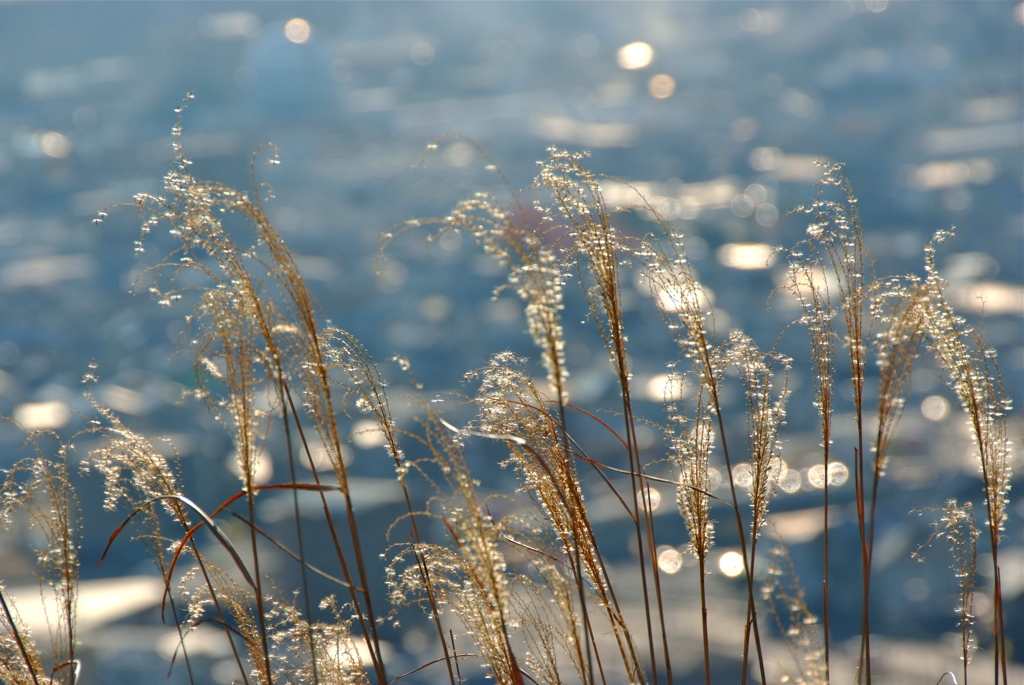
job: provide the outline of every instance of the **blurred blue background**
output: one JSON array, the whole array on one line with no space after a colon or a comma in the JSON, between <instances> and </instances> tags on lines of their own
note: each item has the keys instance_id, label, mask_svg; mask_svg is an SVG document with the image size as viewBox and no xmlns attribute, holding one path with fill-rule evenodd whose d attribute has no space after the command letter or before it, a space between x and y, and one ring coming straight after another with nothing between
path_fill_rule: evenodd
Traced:
<instances>
[{"instance_id":1,"label":"blurred blue background","mask_svg":"<svg viewBox=\"0 0 1024 685\"><path fill-rule=\"evenodd\" d=\"M184 116L184 144L197 176L248 188L251 155L265 142L279 146L281 166L258 168L258 179L275 187L267 212L288 241L327 318L355 334L378 359L405 353L429 394L458 389L461 377L504 348L533 355L517 300L487 298L501 276L467 239L431 245L410 234L393 243L383 266L375 260L380 233L410 218L442 215L476 190L505 191L474 146L448 137L426 158L425 146L442 133L460 134L485 150L517 189L528 186L548 145L591 150L590 169L630 182L686 234L695 269L713 294L719 331L740 326L767 348L798 313L783 296L763 305L785 268L767 258L770 247L793 245L803 234L807 218L788 211L814 198L818 159L846 163L879 275L922 271L922 247L935 230L956 225L956 238L938 253L951 298L965 316L974 317L985 298L987 338L998 348L1008 395L1020 400L1024 386L1024 39L1024 4L1013 2L857 2L808 3L370 2L360 3L0 2L0 414L69 436L86 424L81 380L91 360L98 364L97 396L145 435L170 435L199 501L212 506L238 487L229 469L231 445L203 407L177 401L193 383L189 355L176 355L185 309L162 309L145 294L129 294L136 277L172 244L155 234L145 254L135 257L136 213L126 207L94 226L96 212L143 191L157 193L172 162L170 130L185 93L196 94ZM908 516L909 509L941 506L948 495L979 502L981 489L966 433L936 370L925 362L917 373L881 499L875 601L880 658L900 682L931 682L956 665L954 585L941 548L919 565L909 555L929 536L928 517ZM174 642L151 604L125 605L82 632L88 651L82 683L135 683L162 680ZM807 403L790 413L784 457L803 479L793 493L780 493L778 526L810 588L820 582L820 532L803 524L821 501L805 476L815 457L815 416ZM631 338L634 371L646 415L659 421L662 373L675 354L643 287L629 279L625 294L634 324L652 332ZM102 495L93 487L83 489L85 578L129 574L144 596L151 567L140 546L120 542L100 570L92 568L118 517L100 513ZM613 407L613 387L595 331L583 325L568 331L574 402L590 408ZM367 480L364 510L380 524L397 514L386 479L390 468L371 435L352 444L353 469ZM1020 645L1024 556L1020 505L1013 505L1003 576L1012 639ZM837 551L837 591L834 625L837 645L857 634L856 579ZM31 585L31 539L8 535L0 544L0 576L8 586ZM388 633L401 673L430 658L429 636L411 630ZM215 641L197 650L208 682L230 683L232 664ZM609 512L608 557L631 564L625 522ZM21 432L0 423L0 468L23 457ZM681 548L686 536L667 505L663 541ZM854 560L856 528L840 512L836 534ZM610 205L636 201L623 184L609 179L605 188ZM807 355L802 334L790 330L779 343L788 354ZM637 214L623 217L623 230L641 234L656 227ZM480 469L488 488L509 486L509 473ZM1016 410L1009 423L1019 469L1022 418ZM594 437L589 443L596 459L614 452ZM645 456L658 460L660 445L652 430ZM810 388L797 363L790 385ZM185 670L177 666L169 682L185 682Z\"/></svg>"}]
</instances>

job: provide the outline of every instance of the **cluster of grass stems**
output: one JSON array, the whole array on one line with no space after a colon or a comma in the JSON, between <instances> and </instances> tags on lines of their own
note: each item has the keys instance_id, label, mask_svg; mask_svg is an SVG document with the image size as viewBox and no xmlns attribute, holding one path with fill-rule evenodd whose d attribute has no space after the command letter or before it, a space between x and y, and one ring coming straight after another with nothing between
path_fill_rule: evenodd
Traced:
<instances>
[{"instance_id":1,"label":"cluster of grass stems","mask_svg":"<svg viewBox=\"0 0 1024 685\"><path fill-rule=\"evenodd\" d=\"M824 165L817 199L795 211L809 217L806 238L789 251L785 290L800 303L820 432L823 531L820 618L813 615L783 547L765 548L762 535L780 474L791 359L737 331L716 332L705 292L686 256L684 237L637 193L637 208L609 208L583 154L551 149L532 187L505 200L483 193L464 200L444 218L412 222L384 235L381 248L418 231L432 239L452 230L469 235L508 271L504 288L518 294L545 373L532 375L529 362L505 351L466 377L476 418L457 428L421 392L414 426L399 426L390 408L387 384L371 354L349 332L326 324L283 240L264 211L267 188L255 182L248 192L197 179L182 147L180 111L173 133L176 165L165 177L165 196L141 194L133 200L143 220L138 252L152 228L166 227L178 243L154 270L152 291L163 306L187 296L196 306L187 319L195 353L196 397L207 404L233 440L241 481L237 494L218 504L192 501L173 458L89 395L96 414L86 432L102 438L101 446L77 460L105 478L106 505L127 515L111 542L128 529L147 548L166 585L164 609L181 635L178 664L192 675L187 636L202 625L224 632L242 683L395 683L407 675L391 671L380 632L402 607L419 606L438 649L420 665L438 682L462 683L480 668L498 683L668 683L676 681L651 484L672 486L699 578L704 682L769 682L766 635L778 627L793 656L782 682L825 684L832 679L830 550L830 467L843 462L854 476L860 581L861 619L859 664L842 678L872 683L872 569L879 487L909 390L912 365L923 354L932 354L968 420L983 484L984 524L977 528L971 503L943 502L935 536L948 540L961 593L957 615L962 641L954 679L968 684L968 665L980 639L991 655L990 682L1008 684L999 546L1006 525L1011 452L1007 436L1008 410L993 349L948 303L934 253L949 233L941 232L925 247L923 276L875 277L855 198L838 165ZM0 585L0 681L13 684L74 683L79 676L76 627L79 533L69 442L55 452L42 448L4 474L2 521L23 509L43 534L38 577L60 600L49 640L29 633ZM622 292L623 277L636 270L658 300L667 330L678 345L671 376L696 388L689 397L666 393L663 458L646 464L641 454L636 415ZM348 419L359 414L376 422L407 511L392 527L387 548L360 538L365 522L353 501L346 451ZM580 284L618 386L613 421L569 401L563 291ZM733 527L744 563L742 665L736 672L714 672L707 587L716 526ZM582 483L584 472L615 497L636 533L635 570L613 582ZM483 494L466 454L488 442L502 446L521 487L498 496ZM256 500L264 490L291 493L295 534L286 543L267 534L257 517ZM975 572L980 538L992 560L991 632L975 636ZM851 453L834 449L838 378L850 377L856 440ZM618 457L594 460L566 429L569 413L605 432ZM270 427L286 435L281 481L262 485L255 476ZM260 568L269 553L293 559L302 575L301 591L282 593ZM639 209L661 226L656 234L634 239L616 229L617 214ZM319 499L327 539L312 539L299 508L299 496ZM623 582L639 588L644 615L633 622L617 594ZM311 598L307 584L314 573L336 583L337 595ZM745 411L726 411L722 397L728 384L743 388ZM746 421L746 444L727 442L727 427ZM310 562L309 546L330 550L331 568ZM711 470L719 467L728 480L721 496L712 493ZM244 523L245 541L224 531L227 517ZM387 572L383 582L367 559L384 553ZM413 480L434 492L425 502L413 498ZM407 361L394 358L395 367L418 388ZM237 225L252 233L240 246ZM313 463L327 455L329 470Z\"/></svg>"}]
</instances>

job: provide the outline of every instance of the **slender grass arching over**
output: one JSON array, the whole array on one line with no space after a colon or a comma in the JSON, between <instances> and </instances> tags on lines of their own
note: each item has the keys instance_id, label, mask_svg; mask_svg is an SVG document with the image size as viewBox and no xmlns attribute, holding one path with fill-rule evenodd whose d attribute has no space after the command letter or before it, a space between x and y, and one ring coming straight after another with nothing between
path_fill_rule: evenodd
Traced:
<instances>
[{"instance_id":1,"label":"slender grass arching over","mask_svg":"<svg viewBox=\"0 0 1024 685\"><path fill-rule=\"evenodd\" d=\"M39 580L59 598L49 635L28 631L0 581L0 682L24 684L93 682L76 646L80 535L110 535L108 547L144 544L164 584L162 613L178 632L173 665L191 681L197 631L228 646L232 681L249 685L432 682L565 683L892 683L878 664L873 620L880 590L872 583L885 531L877 510L899 491L885 485L916 362L933 358L969 425L982 487L968 496L934 491L934 538L949 543L959 596L948 612L952 642L930 681L1008 683L1014 667L1003 598L1006 562L999 552L1008 530L1021 530L1008 504L1015 450L1007 430L1011 401L1003 391L995 348L948 302L935 254L953 233L941 230L922 248L922 275L877 275L866 244L857 199L839 164L824 164L814 201L793 211L810 222L803 242L775 253L789 265L774 297L791 297L799 316L784 334L801 336L805 354L791 358L779 345L718 324L707 292L687 255L687 237L634 187L632 205L607 202L606 183L626 183L590 170L586 153L549 148L532 186L503 197L481 191L442 216L409 222L384 232L377 256L384 265L397 244L466 236L502 268L507 279L497 288L519 297L537 361L504 349L465 374L461 394L438 397L422 386L407 358L367 348L348 330L325 319L284 239L268 216L263 162L277 163L276 148L268 145L253 156L252 187L244 191L199 177L187 153L185 101L173 126L174 167L164 177L163 195L141 193L116 211L138 210L143 230L135 249L144 254L157 231L168 231L175 247L141 278L159 307L191 304L184 351L194 355L193 401L204 402L235 448L239 480L235 494L223 501L199 501L169 451L134 430L90 391L104 369L89 369L84 381L94 416L85 433L68 438L30 432L31 454L4 475L0 521L27 514L39 531ZM787 466L787 416L809 412L821 427L809 475L820 483L819 575L800 578L783 536L769 534L776 497L801 475ZM369 524L347 456L355 418L385 452L403 511L383 539L366 533ZM608 360L615 401L596 407L574 398L565 327L582 319ZM645 335L665 335L674 342L658 413L643 415L631 350ZM75 441L95 445L80 462L92 474L77 487L103 488L105 505L125 521L113 531L80 530L71 467ZM832 533L833 498L844 473L852 474L857 550L838 571ZM427 646L413 667L398 667L391 636L414 629ZM644 320L627 314L625 280L642 284L660 316ZM667 579L693 573L696 612L683 617ZM287 494L287 528L271 528L259 503L272 494ZM477 475L480 456L497 454L510 475L502 489ZM858 624L837 626L832 608L838 594L859 598ZM737 581L723 581L711 556L728 539ZM271 482L259 477L271 438L284 443ZM614 536L629 539L630 563L615 563L608 552ZM298 587L283 587L268 569L291 565L300 579ZM647 235L621 230L624 216L646 216ZM811 387L807 403L789 381L796 369ZM695 659L680 659L678 644L699 643ZM611 532L602 524L610 510L627 523ZM686 536L681 551L663 544L672 535ZM926 563L949 564L933 549ZM992 582L979 577L983 557ZM679 510L665 516L663 497Z\"/></svg>"}]
</instances>

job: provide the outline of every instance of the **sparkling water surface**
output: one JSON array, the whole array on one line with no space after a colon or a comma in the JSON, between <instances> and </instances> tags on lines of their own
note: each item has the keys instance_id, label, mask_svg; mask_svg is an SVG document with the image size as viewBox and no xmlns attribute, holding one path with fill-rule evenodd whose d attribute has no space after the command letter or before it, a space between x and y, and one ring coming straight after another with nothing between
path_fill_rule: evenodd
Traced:
<instances>
[{"instance_id":1,"label":"sparkling water surface","mask_svg":"<svg viewBox=\"0 0 1024 685\"><path fill-rule=\"evenodd\" d=\"M284 235L326 318L355 334L378 360L405 354L428 395L463 389L461 377L503 349L535 357L517 298L489 296L503 275L466 237L450 236L428 247L420 235L403 235L377 260L380 234L414 217L442 216L476 190L507 193L493 163L516 190L529 185L548 146L590 150L589 168L610 177L602 185L609 206L636 202L636 190L685 234L692 263L710 292L718 330L740 327L768 348L799 312L784 296L769 297L785 270L777 248L802 238L808 219L789 210L814 199L821 161L845 162L879 274L922 273L924 244L937 229L957 228L937 256L955 306L971 318L985 301L985 334L997 349L1008 395L1020 401L1024 388L1024 5L1010 2L868 2L772 3L407 2L371 3L0 3L0 414L70 437L91 413L80 380L96 362L95 396L143 434L170 436L196 500L214 505L236 489L230 441L203 406L178 400L194 383L191 358L179 350L186 306L162 308L147 295L144 271L173 246L158 230L136 256L136 210L109 207L142 192L158 193L172 163L171 129L186 93L195 93L183 116L183 144L195 175L249 189L252 156L266 143L277 145L279 166L256 165L256 179L274 186L267 213ZM875 631L912 646L878 653L907 682L933 682L955 663L954 582L938 547L926 565L910 558L929 533L929 517L908 516L909 510L940 506L948 495L980 502L981 487L957 409L934 366L916 370L890 470L883 481L876 548ZM81 636L87 653L82 683L136 683L163 680L174 643L146 596L151 565L140 545L119 540L100 569L93 566L120 517L103 513L95 475L81 494L87 534L82 551L84 579L129 576ZM807 403L788 415L776 526L802 575L820 579L820 526L821 487L827 478L836 488L834 587L858 586L856 527L847 507L853 484L840 467L815 466L817 417ZM665 369L676 356L641 278L624 277L634 379L643 413L659 422L665 389L686 395ZM598 334L577 309L567 335L572 401L591 409L615 407L615 387ZM350 454L373 539L402 510L380 442L355 423ZM682 626L697 596L683 527L667 490L660 507L660 562ZM1010 618L1024 612L1023 510L1014 502L1005 540L1004 593ZM634 561L626 519L595 485L595 513L608 527L608 558L626 570ZM31 540L3 541L0 576L7 586L31 586ZM395 651L396 674L419 666L433 636L398 629L384 635ZM228 683L235 675L220 646L196 651L200 683ZM722 523L714 579L724 608L737 591L728 570L735 543ZM789 385L807 393L806 339L793 329L779 339L779 350L797 358ZM858 601L836 595L832 622L837 645L858 635ZM492 490L515 487L483 443L477 476ZM23 457L21 432L0 424L0 468ZM617 454L604 436L579 423L580 439L598 460ZM657 226L638 213L622 215L621 231L640 236ZM656 431L643 427L638 438L652 463L663 449ZM291 510L268 495L265 520L287 526ZM1019 444L1023 422L1015 408L1009 436ZM384 364L400 396L406 375ZM1007 630L1018 645L1024 638L1019 620ZM581 294L569 287L569 307L583 307ZM167 682L188 682L179 663ZM414 676L430 683L440 670Z\"/></svg>"}]
</instances>

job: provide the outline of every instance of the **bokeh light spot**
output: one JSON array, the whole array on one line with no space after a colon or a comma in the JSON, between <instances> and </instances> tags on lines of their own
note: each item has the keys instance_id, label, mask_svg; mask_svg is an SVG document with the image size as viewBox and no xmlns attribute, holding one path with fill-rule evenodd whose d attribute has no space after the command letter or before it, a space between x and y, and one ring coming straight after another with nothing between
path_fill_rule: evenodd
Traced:
<instances>
[{"instance_id":1,"label":"bokeh light spot","mask_svg":"<svg viewBox=\"0 0 1024 685\"><path fill-rule=\"evenodd\" d=\"M68 156L71 147L69 139L62 133L55 131L44 131L39 136L39 150L46 156L55 159L62 159Z\"/></svg>"},{"instance_id":2,"label":"bokeh light spot","mask_svg":"<svg viewBox=\"0 0 1024 685\"><path fill-rule=\"evenodd\" d=\"M429 65L433 60L435 56L435 51L434 46L428 41L422 40L414 43L410 48L410 56L413 62L421 66Z\"/></svg>"},{"instance_id":3,"label":"bokeh light spot","mask_svg":"<svg viewBox=\"0 0 1024 685\"><path fill-rule=\"evenodd\" d=\"M659 551L657 561L659 569L668 574L674 574L682 569L684 560L681 552L675 548L670 546L664 546Z\"/></svg>"},{"instance_id":4,"label":"bokeh light spot","mask_svg":"<svg viewBox=\"0 0 1024 685\"><path fill-rule=\"evenodd\" d=\"M717 489L722 486L723 481L722 472L718 469L710 466L707 470L709 486L712 491Z\"/></svg>"},{"instance_id":5,"label":"bokeh light spot","mask_svg":"<svg viewBox=\"0 0 1024 685\"><path fill-rule=\"evenodd\" d=\"M801 477L799 471L790 469L783 470L778 479L778 485L781 490L789 494L797 493L801 488Z\"/></svg>"},{"instance_id":6,"label":"bokeh light spot","mask_svg":"<svg viewBox=\"0 0 1024 685\"><path fill-rule=\"evenodd\" d=\"M701 311L708 311L714 305L714 296L710 290L684 285L671 285L657 291L655 295L656 305L665 312L682 312L694 309Z\"/></svg>"},{"instance_id":7,"label":"bokeh light spot","mask_svg":"<svg viewBox=\"0 0 1024 685\"><path fill-rule=\"evenodd\" d=\"M286 39L293 43L300 44L308 42L311 36L311 27L308 21L302 18L291 18L285 25L284 32Z\"/></svg>"},{"instance_id":8,"label":"bokeh light spot","mask_svg":"<svg viewBox=\"0 0 1024 685\"><path fill-rule=\"evenodd\" d=\"M931 588L927 579L920 577L907 578L903 585L903 594L910 602L923 602L929 599L931 595Z\"/></svg>"},{"instance_id":9,"label":"bokeh light spot","mask_svg":"<svg viewBox=\"0 0 1024 685\"><path fill-rule=\"evenodd\" d=\"M669 98L674 94L676 87L676 82L669 74L657 74L648 81L648 91L650 95L656 99L665 99Z\"/></svg>"},{"instance_id":10,"label":"bokeh light spot","mask_svg":"<svg viewBox=\"0 0 1024 685\"><path fill-rule=\"evenodd\" d=\"M25 403L15 408L14 417L15 421L25 430L29 431L40 430L55 430L65 426L71 418L71 409L65 402L55 400L48 401Z\"/></svg>"},{"instance_id":11,"label":"bokeh light spot","mask_svg":"<svg viewBox=\"0 0 1024 685\"><path fill-rule=\"evenodd\" d=\"M753 482L753 472L749 463L743 463L734 467L732 473L733 477L733 481L737 486L746 488L751 486Z\"/></svg>"},{"instance_id":12,"label":"bokeh light spot","mask_svg":"<svg viewBox=\"0 0 1024 685\"><path fill-rule=\"evenodd\" d=\"M776 258L776 251L774 247L765 243L727 243L718 249L716 255L720 264L725 267L743 270L756 270L767 269L774 265ZM758 208L759 213L762 208ZM758 223L762 223L759 218Z\"/></svg>"},{"instance_id":13,"label":"bokeh light spot","mask_svg":"<svg viewBox=\"0 0 1024 685\"><path fill-rule=\"evenodd\" d=\"M431 322L439 323L447 319L454 309L454 305L449 297L439 294L435 294L424 297L420 302L420 312L424 319Z\"/></svg>"},{"instance_id":14,"label":"bokeh light spot","mask_svg":"<svg viewBox=\"0 0 1024 685\"><path fill-rule=\"evenodd\" d=\"M645 397L652 402L673 401L679 401L692 395L693 389L683 376L676 374L659 374L650 378L645 386Z\"/></svg>"},{"instance_id":15,"label":"bokeh light spot","mask_svg":"<svg viewBox=\"0 0 1024 685\"><path fill-rule=\"evenodd\" d=\"M948 400L944 397L940 395L932 395L927 397L922 401L920 409L921 413L925 419L935 422L942 421L948 415L950 407Z\"/></svg>"},{"instance_id":16,"label":"bokeh light spot","mask_svg":"<svg viewBox=\"0 0 1024 685\"><path fill-rule=\"evenodd\" d=\"M251 457L251 462L249 466L253 484L262 485L268 483L272 480L274 471L272 457L264 452L260 453ZM225 464L227 470L240 478L244 479L243 464L238 452L234 451L227 458Z\"/></svg>"},{"instance_id":17,"label":"bokeh light spot","mask_svg":"<svg viewBox=\"0 0 1024 685\"><path fill-rule=\"evenodd\" d=\"M749 197L744 194L739 194L732 199L731 206L731 210L733 214L739 218L747 218L751 216L755 210L755 206Z\"/></svg>"},{"instance_id":18,"label":"bokeh light spot","mask_svg":"<svg viewBox=\"0 0 1024 685\"><path fill-rule=\"evenodd\" d=\"M730 551L722 554L719 559L719 568L722 573L729 577L736 577L742 574L744 565L742 556L738 552Z\"/></svg>"},{"instance_id":19,"label":"bokeh light spot","mask_svg":"<svg viewBox=\"0 0 1024 685\"><path fill-rule=\"evenodd\" d=\"M825 486L825 466L818 464L811 467L807 470L806 477L808 483L812 488L821 489Z\"/></svg>"},{"instance_id":20,"label":"bokeh light spot","mask_svg":"<svg viewBox=\"0 0 1024 685\"><path fill-rule=\"evenodd\" d=\"M635 42L620 47L617 54L617 60L620 67L624 69L631 70L641 69L650 65L654 57L654 50L648 43L642 42Z\"/></svg>"},{"instance_id":21,"label":"bokeh light spot","mask_svg":"<svg viewBox=\"0 0 1024 685\"><path fill-rule=\"evenodd\" d=\"M648 494L650 501L650 507L653 512L658 509L661 503L661 495L659 491L652 487L648 487ZM639 506L644 507L646 506L643 498L643 491L637 491L637 501Z\"/></svg>"},{"instance_id":22,"label":"bokeh light spot","mask_svg":"<svg viewBox=\"0 0 1024 685\"><path fill-rule=\"evenodd\" d=\"M827 473L827 477L830 486L841 486L847 481L849 473L848 468L846 465L840 462L832 462L828 464Z\"/></svg>"},{"instance_id":23,"label":"bokeh light spot","mask_svg":"<svg viewBox=\"0 0 1024 685\"><path fill-rule=\"evenodd\" d=\"M377 422L369 419L362 419L354 422L351 438L352 442L360 449L371 449L385 445L387 441Z\"/></svg>"},{"instance_id":24,"label":"bokeh light spot","mask_svg":"<svg viewBox=\"0 0 1024 685\"><path fill-rule=\"evenodd\" d=\"M753 204L758 205L762 204L767 200L768 196L767 188L760 184L756 183L750 185L745 189L744 193L750 200Z\"/></svg>"},{"instance_id":25,"label":"bokeh light spot","mask_svg":"<svg viewBox=\"0 0 1024 685\"><path fill-rule=\"evenodd\" d=\"M759 124L757 120L751 117L739 117L730 124L730 135L732 139L738 142L747 142L753 139L759 129Z\"/></svg>"},{"instance_id":26,"label":"bokeh light spot","mask_svg":"<svg viewBox=\"0 0 1024 685\"><path fill-rule=\"evenodd\" d=\"M849 470L847 466L840 462L829 462L827 469L821 464L815 465L807 469L806 476L807 483L812 487L818 489L823 489L827 483L830 487L841 486L847 482L849 475Z\"/></svg>"},{"instance_id":27,"label":"bokeh light spot","mask_svg":"<svg viewBox=\"0 0 1024 685\"><path fill-rule=\"evenodd\" d=\"M333 469L334 465L334 458L328 448L322 445L311 445L309 448L309 459L301 460L302 465L307 469L314 469L317 471L329 471ZM341 444L339 453L343 463L347 465L351 463L353 459L353 452L347 445Z\"/></svg>"},{"instance_id":28,"label":"bokeh light spot","mask_svg":"<svg viewBox=\"0 0 1024 685\"><path fill-rule=\"evenodd\" d=\"M773 204L767 203L759 205L755 213L755 221L759 226L767 228L774 226L778 222L779 216L778 210ZM767 267L774 263L774 254L769 254Z\"/></svg>"},{"instance_id":29,"label":"bokeh light spot","mask_svg":"<svg viewBox=\"0 0 1024 685\"><path fill-rule=\"evenodd\" d=\"M783 157L782 151L776 147L760 147L753 150L749 156L749 162L751 167L756 171L770 171L780 168Z\"/></svg>"}]
</instances>

